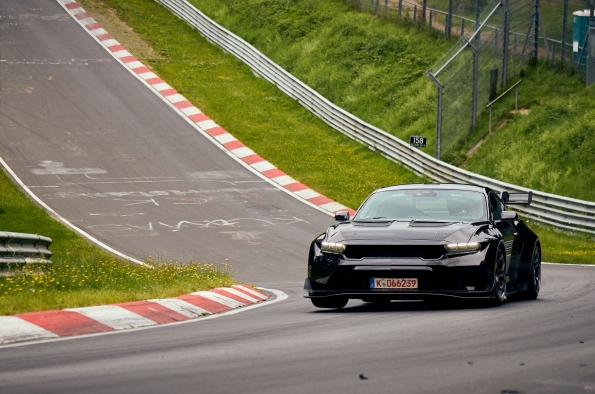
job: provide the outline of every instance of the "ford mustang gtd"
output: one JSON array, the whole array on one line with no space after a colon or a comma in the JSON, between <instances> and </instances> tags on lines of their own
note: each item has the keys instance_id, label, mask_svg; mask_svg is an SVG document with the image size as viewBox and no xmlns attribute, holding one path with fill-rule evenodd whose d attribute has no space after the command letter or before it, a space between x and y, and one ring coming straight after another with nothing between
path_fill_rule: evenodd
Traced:
<instances>
[{"instance_id":1,"label":"ford mustang gtd","mask_svg":"<svg viewBox=\"0 0 595 394\"><path fill-rule=\"evenodd\" d=\"M305 289L314 306L322 308L342 308L351 299L360 299L366 302L384 302L395 300L445 298L443 297L484 299L489 303L498 305L509 295L515 293L519 298L536 299L540 290L541 268L541 251L540 240L514 212L506 209L506 205L531 203L532 193L496 193L487 188L460 184L412 184L388 187L377 190L368 197L351 219L348 212L336 212L335 219L341 223L330 227L311 243L308 262L308 277L305 283Z\"/></svg>"}]
</instances>

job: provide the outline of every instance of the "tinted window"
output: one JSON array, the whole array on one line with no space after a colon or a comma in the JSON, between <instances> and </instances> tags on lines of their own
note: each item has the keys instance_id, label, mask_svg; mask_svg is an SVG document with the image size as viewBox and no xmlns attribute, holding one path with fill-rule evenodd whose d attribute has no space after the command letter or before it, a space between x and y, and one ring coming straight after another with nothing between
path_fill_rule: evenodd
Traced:
<instances>
[{"instance_id":1,"label":"tinted window","mask_svg":"<svg viewBox=\"0 0 595 394\"><path fill-rule=\"evenodd\" d=\"M500 200L495 194L491 193L490 194L490 211L492 214L493 220L501 220L503 208L503 205Z\"/></svg>"},{"instance_id":2,"label":"tinted window","mask_svg":"<svg viewBox=\"0 0 595 394\"><path fill-rule=\"evenodd\" d=\"M472 191L420 189L402 189L400 190L388 190L375 193L365 202L353 220L436 220L468 222L487 220L485 199L482 193Z\"/></svg>"}]
</instances>

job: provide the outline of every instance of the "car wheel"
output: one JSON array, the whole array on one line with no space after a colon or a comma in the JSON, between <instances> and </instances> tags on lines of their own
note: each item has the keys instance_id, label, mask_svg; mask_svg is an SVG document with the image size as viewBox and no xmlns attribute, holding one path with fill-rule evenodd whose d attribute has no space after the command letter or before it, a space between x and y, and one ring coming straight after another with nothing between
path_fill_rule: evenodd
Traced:
<instances>
[{"instance_id":1,"label":"car wheel","mask_svg":"<svg viewBox=\"0 0 595 394\"><path fill-rule=\"evenodd\" d=\"M494 268L494 288L492 297L491 302L492 305L497 306L501 304L506 298L506 260L505 253L500 246L497 251L496 256Z\"/></svg>"},{"instance_id":2,"label":"car wheel","mask_svg":"<svg viewBox=\"0 0 595 394\"><path fill-rule=\"evenodd\" d=\"M527 300L533 300L537 299L540 290L541 280L541 254L540 247L538 242L536 242L532 255L531 264L531 270L528 281L528 285L527 289L524 293L523 298Z\"/></svg>"},{"instance_id":3,"label":"car wheel","mask_svg":"<svg viewBox=\"0 0 595 394\"><path fill-rule=\"evenodd\" d=\"M348 298L344 297L330 297L328 298L311 299L312 304L316 307L321 308L332 308L339 309L344 307L348 303Z\"/></svg>"}]
</instances>

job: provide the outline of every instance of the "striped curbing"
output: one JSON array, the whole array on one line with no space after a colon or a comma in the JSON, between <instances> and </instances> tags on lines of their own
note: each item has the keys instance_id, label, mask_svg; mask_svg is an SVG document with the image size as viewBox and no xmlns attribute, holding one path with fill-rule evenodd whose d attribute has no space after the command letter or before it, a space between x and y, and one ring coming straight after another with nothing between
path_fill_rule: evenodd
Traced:
<instances>
[{"instance_id":1,"label":"striped curbing","mask_svg":"<svg viewBox=\"0 0 595 394\"><path fill-rule=\"evenodd\" d=\"M213 314L226 312L239 308L269 300L270 296L262 292L244 285L233 285L232 287L218 288L208 291L201 291L178 297L88 307L74 308L53 311L33 312L9 316L0 316L0 344L8 344L18 342L66 337L146 327L190 320Z\"/></svg>"},{"instance_id":2,"label":"striped curbing","mask_svg":"<svg viewBox=\"0 0 595 394\"><path fill-rule=\"evenodd\" d=\"M58 0L71 15L75 18L108 50L130 70L148 83L157 93L165 98L170 103L184 116L194 123L197 127L216 141L245 164L273 182L278 187L292 193L295 197L315 206L329 213L334 213L338 211L348 210L352 216L355 211L318 193L310 188L289 176L261 157L212 120L143 64L131 54L90 16L80 5L73 0Z\"/></svg>"}]
</instances>

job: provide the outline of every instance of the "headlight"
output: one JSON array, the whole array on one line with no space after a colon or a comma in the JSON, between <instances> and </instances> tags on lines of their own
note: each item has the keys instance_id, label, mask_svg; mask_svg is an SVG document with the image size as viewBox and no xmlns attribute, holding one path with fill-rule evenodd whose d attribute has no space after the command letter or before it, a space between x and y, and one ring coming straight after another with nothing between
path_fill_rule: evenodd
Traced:
<instances>
[{"instance_id":1,"label":"headlight","mask_svg":"<svg viewBox=\"0 0 595 394\"><path fill-rule=\"evenodd\" d=\"M477 242L470 242L468 243L451 243L446 245L445 247L448 253L457 253L474 252L479 250L481 245Z\"/></svg>"},{"instance_id":2,"label":"headlight","mask_svg":"<svg viewBox=\"0 0 595 394\"><path fill-rule=\"evenodd\" d=\"M322 241L321 247L321 251L326 253L337 254L342 254L346 247L345 245L341 243L323 242Z\"/></svg>"}]
</instances>

